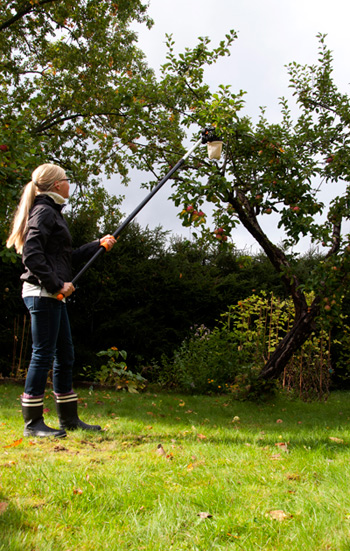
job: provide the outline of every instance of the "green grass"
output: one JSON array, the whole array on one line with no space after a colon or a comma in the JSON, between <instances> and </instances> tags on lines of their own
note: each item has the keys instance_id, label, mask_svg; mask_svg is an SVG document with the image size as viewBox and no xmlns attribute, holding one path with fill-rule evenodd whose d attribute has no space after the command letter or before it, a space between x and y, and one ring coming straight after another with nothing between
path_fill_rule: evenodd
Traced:
<instances>
[{"instance_id":1,"label":"green grass","mask_svg":"<svg viewBox=\"0 0 350 551\"><path fill-rule=\"evenodd\" d=\"M137 395L100 391L81 390L80 416L84 421L99 422L103 427L102 435L71 431L66 439L22 439L23 426L19 398L22 387L0 384L0 503L7 504L0 509L0 551L148 550L261 550L350 550L350 459L349 442L350 392L333 393L327 403L306 403L286 400L282 395L265 404L234 402L228 397L187 396L152 392ZM50 391L45 401L47 423L57 427L53 398ZM283 520L273 519L270 513L277 510L285 513ZM158 444L162 444L166 454L161 456L156 452ZM211 513L209 518L200 518L199 512ZM278 444L287 443L287 450Z\"/></svg>"}]
</instances>

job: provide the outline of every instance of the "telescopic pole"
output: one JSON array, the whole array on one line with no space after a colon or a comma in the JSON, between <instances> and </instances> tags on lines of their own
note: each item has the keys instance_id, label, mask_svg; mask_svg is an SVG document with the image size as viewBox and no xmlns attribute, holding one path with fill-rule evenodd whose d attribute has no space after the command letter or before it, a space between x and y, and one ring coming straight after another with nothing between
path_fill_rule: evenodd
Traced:
<instances>
[{"instance_id":1,"label":"telescopic pole","mask_svg":"<svg viewBox=\"0 0 350 551\"><path fill-rule=\"evenodd\" d=\"M171 169L159 182L154 188L112 234L116 238L123 230L137 215L142 209L167 181L185 162L186 160L201 143L205 143L205 138L200 138ZM105 250L105 246L101 245L96 252L84 266L75 276L72 280L73 286L80 278L89 268L95 261ZM61 294L57 295L57 300L61 300L65 297Z\"/></svg>"}]
</instances>

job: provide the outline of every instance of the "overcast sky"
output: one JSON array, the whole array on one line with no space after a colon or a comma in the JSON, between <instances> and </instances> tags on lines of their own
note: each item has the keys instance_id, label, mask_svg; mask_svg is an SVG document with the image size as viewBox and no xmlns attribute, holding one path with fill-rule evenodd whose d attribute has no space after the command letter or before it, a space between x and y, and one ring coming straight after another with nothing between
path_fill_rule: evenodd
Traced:
<instances>
[{"instance_id":1,"label":"overcast sky","mask_svg":"<svg viewBox=\"0 0 350 551\"><path fill-rule=\"evenodd\" d=\"M286 64L294 61L304 64L316 63L318 55L318 40L316 36L319 32L327 34L327 45L333 51L335 80L341 91L349 93L350 73L350 35L349 31L350 11L350 0L294 0L290 2L273 0L150 0L149 13L155 23L152 29L137 27L139 35L139 47L145 52L150 66L157 70L166 59L165 34L172 34L176 44L175 51L182 51L186 47L193 47L197 42L197 36L208 36L215 47L230 29L235 29L239 38L232 44L230 57L220 59L216 65L209 68L206 73L206 80L214 92L219 84L230 84L234 92L242 89L247 92L245 113L256 122L260 106L266 106L266 116L271 123L280 121L278 98L282 96L290 97ZM170 194L170 181L158 193L144 208L137 219L140 224L152 228L160 224L165 229L190 238L189 228L183 228L177 215L178 211L167 198ZM117 194L123 193L126 197L122 210L129 215L147 193L137 190L136 182L125 188L119 185L117 177L106 187ZM233 239L238 248L252 247L257 250L253 239L243 230L236 230Z\"/></svg>"}]
</instances>

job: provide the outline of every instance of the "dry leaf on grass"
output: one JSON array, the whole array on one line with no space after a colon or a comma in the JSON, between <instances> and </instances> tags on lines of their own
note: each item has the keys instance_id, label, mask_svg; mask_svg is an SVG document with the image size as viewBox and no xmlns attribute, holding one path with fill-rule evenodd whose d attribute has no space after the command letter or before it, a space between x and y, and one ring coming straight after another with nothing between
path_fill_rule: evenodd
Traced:
<instances>
[{"instance_id":1,"label":"dry leaf on grass","mask_svg":"<svg viewBox=\"0 0 350 551\"><path fill-rule=\"evenodd\" d=\"M163 444L158 444L157 449L156 451L157 455L162 456L166 456L166 453L162 445Z\"/></svg>"},{"instance_id":2,"label":"dry leaf on grass","mask_svg":"<svg viewBox=\"0 0 350 551\"><path fill-rule=\"evenodd\" d=\"M23 440L21 437L20 439L19 439L8 445L4 446L4 448L8 448L15 447L21 444Z\"/></svg>"},{"instance_id":3,"label":"dry leaf on grass","mask_svg":"<svg viewBox=\"0 0 350 551\"><path fill-rule=\"evenodd\" d=\"M210 518L212 518L213 515L207 512L201 512L196 515L203 519Z\"/></svg>"},{"instance_id":4,"label":"dry leaf on grass","mask_svg":"<svg viewBox=\"0 0 350 551\"><path fill-rule=\"evenodd\" d=\"M287 473L286 477L287 477L288 480L300 480L300 475L295 473Z\"/></svg>"},{"instance_id":5,"label":"dry leaf on grass","mask_svg":"<svg viewBox=\"0 0 350 551\"><path fill-rule=\"evenodd\" d=\"M0 504L0 515L4 513L6 511L8 504L9 503L3 502L1 503Z\"/></svg>"},{"instance_id":6,"label":"dry leaf on grass","mask_svg":"<svg viewBox=\"0 0 350 551\"><path fill-rule=\"evenodd\" d=\"M291 515L287 513L286 513L282 510L272 510L267 513L273 520L283 521L287 519L291 518Z\"/></svg>"},{"instance_id":7,"label":"dry leaf on grass","mask_svg":"<svg viewBox=\"0 0 350 551\"><path fill-rule=\"evenodd\" d=\"M277 446L283 451L287 453L289 452L288 447L288 443L278 442L280 443L275 443L275 446Z\"/></svg>"},{"instance_id":8,"label":"dry leaf on grass","mask_svg":"<svg viewBox=\"0 0 350 551\"><path fill-rule=\"evenodd\" d=\"M330 440L334 442L339 444L343 444L344 442L344 440L336 437L329 437Z\"/></svg>"},{"instance_id":9,"label":"dry leaf on grass","mask_svg":"<svg viewBox=\"0 0 350 551\"><path fill-rule=\"evenodd\" d=\"M206 436L200 433L198 435L197 433L197 438L201 440L206 439Z\"/></svg>"},{"instance_id":10,"label":"dry leaf on grass","mask_svg":"<svg viewBox=\"0 0 350 551\"><path fill-rule=\"evenodd\" d=\"M60 445L56 445L54 448L54 452L67 451L67 450L64 446Z\"/></svg>"},{"instance_id":11,"label":"dry leaf on grass","mask_svg":"<svg viewBox=\"0 0 350 551\"><path fill-rule=\"evenodd\" d=\"M273 454L270 458L270 460L283 460L283 457L282 459L281 454Z\"/></svg>"}]
</instances>

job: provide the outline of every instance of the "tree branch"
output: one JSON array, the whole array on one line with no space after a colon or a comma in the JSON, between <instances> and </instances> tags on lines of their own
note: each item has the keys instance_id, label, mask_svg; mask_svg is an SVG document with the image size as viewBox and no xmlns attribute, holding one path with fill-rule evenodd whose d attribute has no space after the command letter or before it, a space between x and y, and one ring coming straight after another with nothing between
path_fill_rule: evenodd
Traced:
<instances>
[{"instance_id":1,"label":"tree branch","mask_svg":"<svg viewBox=\"0 0 350 551\"><path fill-rule=\"evenodd\" d=\"M26 15L27 15L35 9L49 3L55 3L61 0L41 0L35 4L31 4L30 2L26 2L20 10L11 18L6 21L0 25L0 32L8 28L24 17Z\"/></svg>"}]
</instances>

